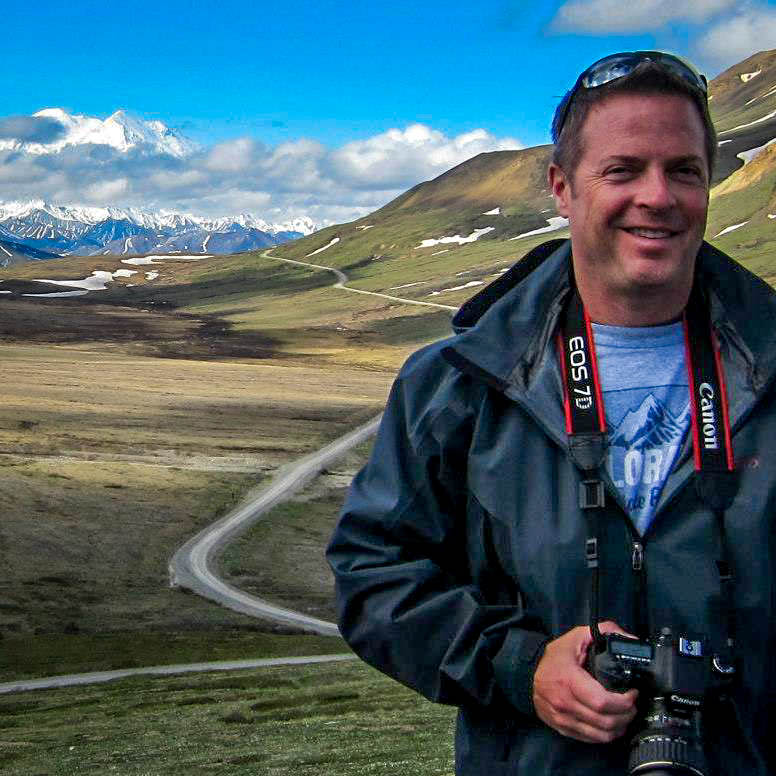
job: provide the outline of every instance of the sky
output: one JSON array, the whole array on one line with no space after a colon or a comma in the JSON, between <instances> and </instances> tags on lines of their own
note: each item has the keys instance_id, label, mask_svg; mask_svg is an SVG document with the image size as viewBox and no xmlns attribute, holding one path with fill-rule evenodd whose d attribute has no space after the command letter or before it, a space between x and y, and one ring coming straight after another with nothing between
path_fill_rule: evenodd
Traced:
<instances>
[{"instance_id":1,"label":"sky","mask_svg":"<svg viewBox=\"0 0 776 776\"><path fill-rule=\"evenodd\" d=\"M24 141L24 132L40 134L40 128L23 119L44 108L61 108L70 114L105 119L119 109L145 121L160 121L198 146L183 159L139 148L127 152L93 145L72 146L56 152L31 154L22 147L0 150L0 201L38 198L63 204L178 210L211 217L247 212L274 222L305 215L322 225L363 216L422 180L430 179L477 153L549 143L549 127L556 102L590 62L612 51L659 48L687 56L711 77L759 50L776 46L776 0L561 0L453 2L449 0L319 0L315 2L154 0L109 4L87 0L39 0L34 16L23 4L4 1L3 94L0 104L0 139Z\"/></svg>"}]
</instances>

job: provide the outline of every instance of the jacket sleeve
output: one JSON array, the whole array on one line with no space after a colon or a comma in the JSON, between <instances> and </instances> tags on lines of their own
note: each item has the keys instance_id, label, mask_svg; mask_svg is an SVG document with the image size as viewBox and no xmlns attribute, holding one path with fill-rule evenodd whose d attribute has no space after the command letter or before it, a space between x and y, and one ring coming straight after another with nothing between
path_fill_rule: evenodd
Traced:
<instances>
[{"instance_id":1,"label":"jacket sleeve","mask_svg":"<svg viewBox=\"0 0 776 776\"><path fill-rule=\"evenodd\" d=\"M465 412L437 375L418 380L400 375L393 387L370 460L354 480L326 555L335 575L340 631L360 658L432 700L450 704L501 707L502 712L532 714L532 683L535 667L549 638L518 604L489 603L471 579L466 511L466 455L472 427L471 413Z\"/></svg>"}]
</instances>

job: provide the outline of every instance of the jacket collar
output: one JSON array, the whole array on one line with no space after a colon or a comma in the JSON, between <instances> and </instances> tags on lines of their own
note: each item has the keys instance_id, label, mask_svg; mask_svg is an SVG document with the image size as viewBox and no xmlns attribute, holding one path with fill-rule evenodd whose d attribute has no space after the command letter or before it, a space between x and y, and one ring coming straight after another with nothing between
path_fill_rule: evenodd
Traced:
<instances>
[{"instance_id":1,"label":"jacket collar","mask_svg":"<svg viewBox=\"0 0 776 776\"><path fill-rule=\"evenodd\" d=\"M569 292L570 242L566 240L555 240L539 246L531 251L504 275L463 305L453 319L453 327L458 335L444 352L448 360L466 371L473 372L503 390L512 384L525 385L530 378L531 367L544 349L542 345L553 332L559 312Z\"/></svg>"}]
</instances>

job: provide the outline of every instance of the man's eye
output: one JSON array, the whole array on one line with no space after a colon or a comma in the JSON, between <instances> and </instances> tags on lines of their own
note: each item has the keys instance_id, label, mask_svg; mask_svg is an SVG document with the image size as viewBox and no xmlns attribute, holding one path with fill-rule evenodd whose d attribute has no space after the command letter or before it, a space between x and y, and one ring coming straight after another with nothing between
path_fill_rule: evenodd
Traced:
<instances>
[{"instance_id":1,"label":"man's eye","mask_svg":"<svg viewBox=\"0 0 776 776\"><path fill-rule=\"evenodd\" d=\"M606 174L613 176L620 177L629 175L633 173L633 169L624 165L618 165L607 169Z\"/></svg>"},{"instance_id":2,"label":"man's eye","mask_svg":"<svg viewBox=\"0 0 776 776\"><path fill-rule=\"evenodd\" d=\"M689 165L691 166L683 166L676 169L675 173L682 177L698 179L698 178L702 178L703 174L701 170L695 166Z\"/></svg>"}]
</instances>

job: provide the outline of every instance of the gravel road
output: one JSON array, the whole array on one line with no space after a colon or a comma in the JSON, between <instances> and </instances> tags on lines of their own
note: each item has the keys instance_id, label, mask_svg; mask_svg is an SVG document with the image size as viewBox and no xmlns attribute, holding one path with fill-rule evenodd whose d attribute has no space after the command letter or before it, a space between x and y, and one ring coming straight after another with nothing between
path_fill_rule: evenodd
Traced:
<instances>
[{"instance_id":1,"label":"gravel road","mask_svg":"<svg viewBox=\"0 0 776 776\"><path fill-rule=\"evenodd\" d=\"M236 611L256 617L267 618L311 632L323 635L339 635L336 624L281 607L233 587L216 576L211 565L219 550L250 526L270 509L302 488L324 469L356 445L365 440L376 431L380 420L380 416L338 439L321 449L280 470L267 487L231 512L189 540L175 554L169 563L170 582L172 586L185 588Z\"/></svg>"}]
</instances>

